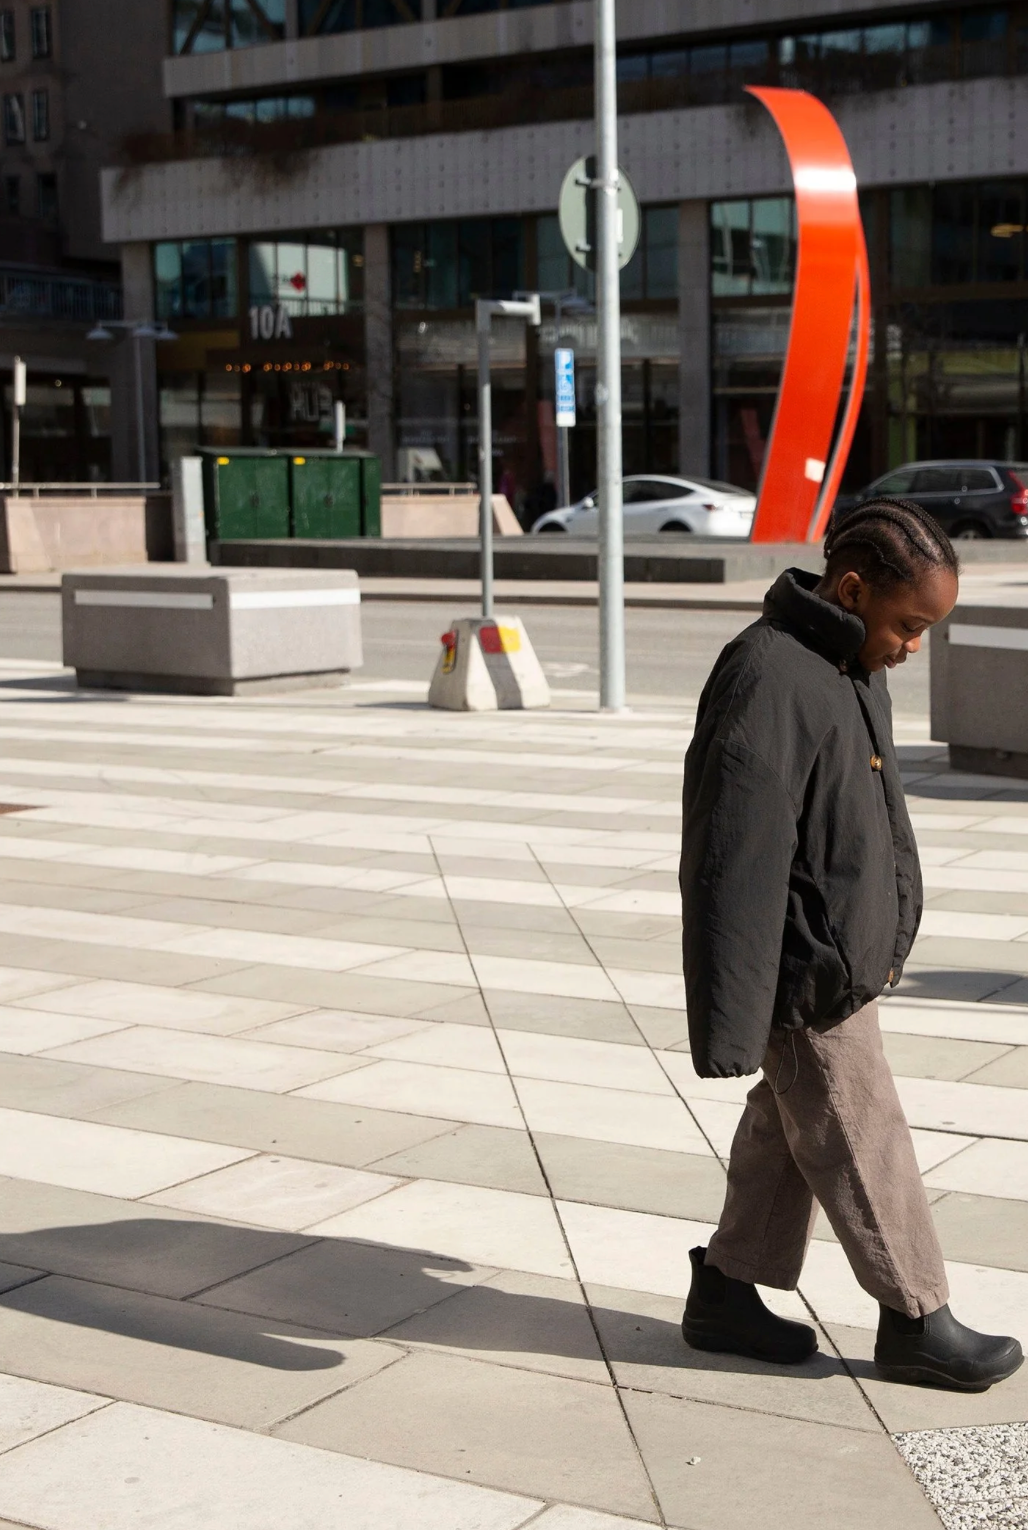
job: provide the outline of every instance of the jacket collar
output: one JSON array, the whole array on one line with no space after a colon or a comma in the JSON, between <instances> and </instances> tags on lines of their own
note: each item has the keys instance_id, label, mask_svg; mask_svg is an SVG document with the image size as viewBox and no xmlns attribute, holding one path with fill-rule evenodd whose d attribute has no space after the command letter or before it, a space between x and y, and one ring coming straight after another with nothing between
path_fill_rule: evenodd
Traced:
<instances>
[{"instance_id":1,"label":"jacket collar","mask_svg":"<svg viewBox=\"0 0 1028 1530\"><path fill-rule=\"evenodd\" d=\"M813 592L821 579L818 574L795 568L783 571L766 595L763 610L764 617L782 624L836 662L852 663L866 639L866 628L859 617L829 603Z\"/></svg>"}]
</instances>

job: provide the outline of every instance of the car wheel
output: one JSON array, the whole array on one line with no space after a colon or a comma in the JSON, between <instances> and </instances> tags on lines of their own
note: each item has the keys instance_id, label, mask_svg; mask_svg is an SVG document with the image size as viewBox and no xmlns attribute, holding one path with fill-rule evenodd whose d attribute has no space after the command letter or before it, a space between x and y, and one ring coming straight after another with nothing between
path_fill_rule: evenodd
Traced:
<instances>
[{"instance_id":1,"label":"car wheel","mask_svg":"<svg viewBox=\"0 0 1028 1530\"><path fill-rule=\"evenodd\" d=\"M558 524L552 523L540 528L538 534L542 535L549 534L568 534L567 528Z\"/></svg>"},{"instance_id":2,"label":"car wheel","mask_svg":"<svg viewBox=\"0 0 1028 1530\"><path fill-rule=\"evenodd\" d=\"M966 521L957 524L950 533L951 540L971 540L990 539L992 534L989 528L983 523L979 521Z\"/></svg>"},{"instance_id":3,"label":"car wheel","mask_svg":"<svg viewBox=\"0 0 1028 1530\"><path fill-rule=\"evenodd\" d=\"M691 528L683 523L674 522L670 522L660 527L660 534L671 534L675 533L682 534L691 534Z\"/></svg>"}]
</instances>

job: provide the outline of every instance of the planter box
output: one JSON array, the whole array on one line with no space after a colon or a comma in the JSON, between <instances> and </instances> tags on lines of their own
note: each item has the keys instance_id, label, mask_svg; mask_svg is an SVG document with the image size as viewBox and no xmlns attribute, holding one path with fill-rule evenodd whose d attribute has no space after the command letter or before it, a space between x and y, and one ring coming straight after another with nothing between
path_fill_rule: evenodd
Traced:
<instances>
[{"instance_id":1,"label":"planter box","mask_svg":"<svg viewBox=\"0 0 1028 1530\"><path fill-rule=\"evenodd\" d=\"M1028 587L1004 586L960 604L931 634L931 711L932 737L949 743L951 765L956 769L1028 779Z\"/></svg>"},{"instance_id":2,"label":"planter box","mask_svg":"<svg viewBox=\"0 0 1028 1530\"><path fill-rule=\"evenodd\" d=\"M150 571L140 568L115 572L66 574L62 581L64 663L75 670L80 686L215 695L229 695L337 684L362 663L359 585L353 571L303 572L247 569Z\"/></svg>"}]
</instances>

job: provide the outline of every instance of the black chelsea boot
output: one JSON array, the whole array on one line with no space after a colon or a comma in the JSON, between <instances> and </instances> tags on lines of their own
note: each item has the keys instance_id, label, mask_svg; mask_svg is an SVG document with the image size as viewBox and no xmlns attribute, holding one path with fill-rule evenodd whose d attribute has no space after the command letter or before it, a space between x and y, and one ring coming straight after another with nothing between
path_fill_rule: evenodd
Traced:
<instances>
[{"instance_id":1,"label":"black chelsea boot","mask_svg":"<svg viewBox=\"0 0 1028 1530\"><path fill-rule=\"evenodd\" d=\"M705 1263L705 1248L691 1250L692 1280L682 1324L683 1335L687 1344L694 1349L735 1354L771 1363L799 1364L811 1357L818 1349L816 1332L807 1325L780 1317L766 1307L754 1285L727 1277L716 1267Z\"/></svg>"},{"instance_id":2,"label":"black chelsea boot","mask_svg":"<svg viewBox=\"0 0 1028 1530\"><path fill-rule=\"evenodd\" d=\"M1020 1343L1014 1338L981 1334L961 1324L945 1305L925 1317L910 1317L882 1306L875 1350L875 1367L885 1379L910 1384L925 1384L965 1392L980 1392L1009 1377L1021 1366L1024 1357Z\"/></svg>"}]
</instances>

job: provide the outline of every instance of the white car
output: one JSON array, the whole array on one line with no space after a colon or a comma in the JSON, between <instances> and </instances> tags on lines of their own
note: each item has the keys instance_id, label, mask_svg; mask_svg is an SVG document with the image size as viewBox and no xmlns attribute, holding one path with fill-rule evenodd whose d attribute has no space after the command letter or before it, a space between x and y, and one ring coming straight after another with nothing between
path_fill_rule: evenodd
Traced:
<instances>
[{"instance_id":1,"label":"white car","mask_svg":"<svg viewBox=\"0 0 1028 1530\"><path fill-rule=\"evenodd\" d=\"M756 503L755 495L731 484L700 478L679 478L638 475L623 480L625 537L647 536L663 533L686 533L721 538L746 538L750 535ZM595 538L598 534L598 513L595 494L590 494L575 504L549 512L536 521L532 528L533 534L558 533Z\"/></svg>"}]
</instances>

